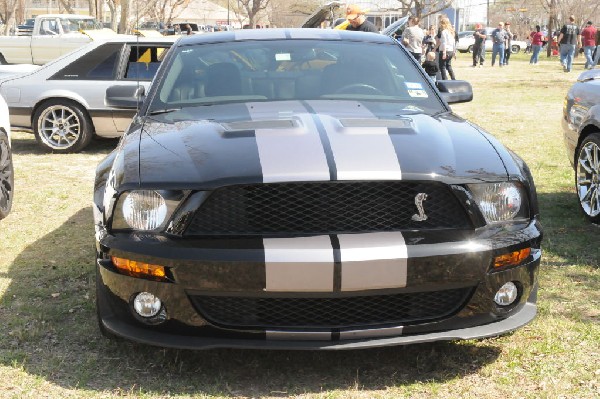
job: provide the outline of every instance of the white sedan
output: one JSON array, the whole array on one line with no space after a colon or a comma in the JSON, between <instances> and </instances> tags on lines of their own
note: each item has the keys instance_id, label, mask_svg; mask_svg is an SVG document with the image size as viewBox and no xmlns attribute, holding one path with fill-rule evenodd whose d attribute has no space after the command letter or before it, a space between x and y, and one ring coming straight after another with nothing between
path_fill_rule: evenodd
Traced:
<instances>
[{"instance_id":1,"label":"white sedan","mask_svg":"<svg viewBox=\"0 0 600 399\"><path fill-rule=\"evenodd\" d=\"M94 136L111 138L121 136L130 123L136 110L125 110L105 105L106 88L115 84L148 87L162 60L176 37L144 38L133 36L120 35L103 41L94 41L34 70L15 75L4 77L0 68L0 93L7 102L10 113L10 123L13 128L33 132L39 144L51 151L59 153L78 152L85 148Z\"/></svg>"},{"instance_id":2,"label":"white sedan","mask_svg":"<svg viewBox=\"0 0 600 399\"><path fill-rule=\"evenodd\" d=\"M473 35L474 31L464 31L459 33L459 40L456 47L459 52L464 53L468 52L472 53L475 40ZM511 42L511 52L514 54L518 53L526 48L527 44L523 41L515 40L513 39ZM486 28L487 34L487 38L485 44L486 51L491 52L493 48L493 44L491 38L491 34L494 28Z\"/></svg>"}]
</instances>

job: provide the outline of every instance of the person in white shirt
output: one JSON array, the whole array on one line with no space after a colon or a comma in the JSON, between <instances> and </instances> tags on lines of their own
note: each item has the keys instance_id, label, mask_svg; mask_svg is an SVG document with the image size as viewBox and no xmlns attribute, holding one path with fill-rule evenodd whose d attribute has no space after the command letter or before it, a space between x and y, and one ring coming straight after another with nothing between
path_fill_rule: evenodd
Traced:
<instances>
[{"instance_id":1,"label":"person in white shirt","mask_svg":"<svg viewBox=\"0 0 600 399\"><path fill-rule=\"evenodd\" d=\"M402 35L402 43L405 47L413 56L420 64L423 48L422 50L422 45L425 34L423 30L419 26L419 18L416 16L410 16L408 22L408 27L404 31Z\"/></svg>"},{"instance_id":2,"label":"person in white shirt","mask_svg":"<svg viewBox=\"0 0 600 399\"><path fill-rule=\"evenodd\" d=\"M438 50L438 56L441 75L443 80L447 80L448 74L452 80L456 80L452 67L451 62L454 57L455 51L455 31L450 21L447 17L443 17L440 22L440 44Z\"/></svg>"}]
</instances>

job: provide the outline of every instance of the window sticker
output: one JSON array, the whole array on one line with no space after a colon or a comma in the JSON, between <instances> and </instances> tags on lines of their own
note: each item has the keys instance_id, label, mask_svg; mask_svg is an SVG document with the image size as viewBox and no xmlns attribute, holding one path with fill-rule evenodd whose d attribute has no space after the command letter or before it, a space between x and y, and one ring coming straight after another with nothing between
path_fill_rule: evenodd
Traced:
<instances>
[{"instance_id":1,"label":"window sticker","mask_svg":"<svg viewBox=\"0 0 600 399\"><path fill-rule=\"evenodd\" d=\"M291 57L290 53L278 53L275 55L276 61L291 61Z\"/></svg>"},{"instance_id":2,"label":"window sticker","mask_svg":"<svg viewBox=\"0 0 600 399\"><path fill-rule=\"evenodd\" d=\"M409 89L422 90L423 88L422 84L418 82L405 82L405 84L408 90Z\"/></svg>"},{"instance_id":3,"label":"window sticker","mask_svg":"<svg viewBox=\"0 0 600 399\"><path fill-rule=\"evenodd\" d=\"M411 97L425 98L429 97L428 96L425 90L421 89L410 89L409 88L408 93Z\"/></svg>"}]
</instances>

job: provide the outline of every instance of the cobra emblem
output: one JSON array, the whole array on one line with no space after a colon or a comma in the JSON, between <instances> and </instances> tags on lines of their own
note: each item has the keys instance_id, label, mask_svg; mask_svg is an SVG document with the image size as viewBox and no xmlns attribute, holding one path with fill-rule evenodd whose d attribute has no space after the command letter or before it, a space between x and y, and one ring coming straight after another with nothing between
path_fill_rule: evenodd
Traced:
<instances>
[{"instance_id":1,"label":"cobra emblem","mask_svg":"<svg viewBox=\"0 0 600 399\"><path fill-rule=\"evenodd\" d=\"M419 213L412 216L412 221L424 221L428 219L428 217L425 213L424 206L423 208L423 203L426 199L427 201L428 195L425 193L418 193L415 197L415 204Z\"/></svg>"}]
</instances>

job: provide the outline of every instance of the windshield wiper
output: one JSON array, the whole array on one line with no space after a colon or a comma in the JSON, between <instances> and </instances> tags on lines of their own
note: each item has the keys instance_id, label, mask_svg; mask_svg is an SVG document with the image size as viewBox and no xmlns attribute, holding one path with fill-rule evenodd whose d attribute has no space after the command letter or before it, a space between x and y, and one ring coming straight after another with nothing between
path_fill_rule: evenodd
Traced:
<instances>
[{"instance_id":1,"label":"windshield wiper","mask_svg":"<svg viewBox=\"0 0 600 399\"><path fill-rule=\"evenodd\" d=\"M171 108L169 109L165 109L155 110L148 113L148 115L152 116L155 115L164 114L179 111L183 108Z\"/></svg>"}]
</instances>

